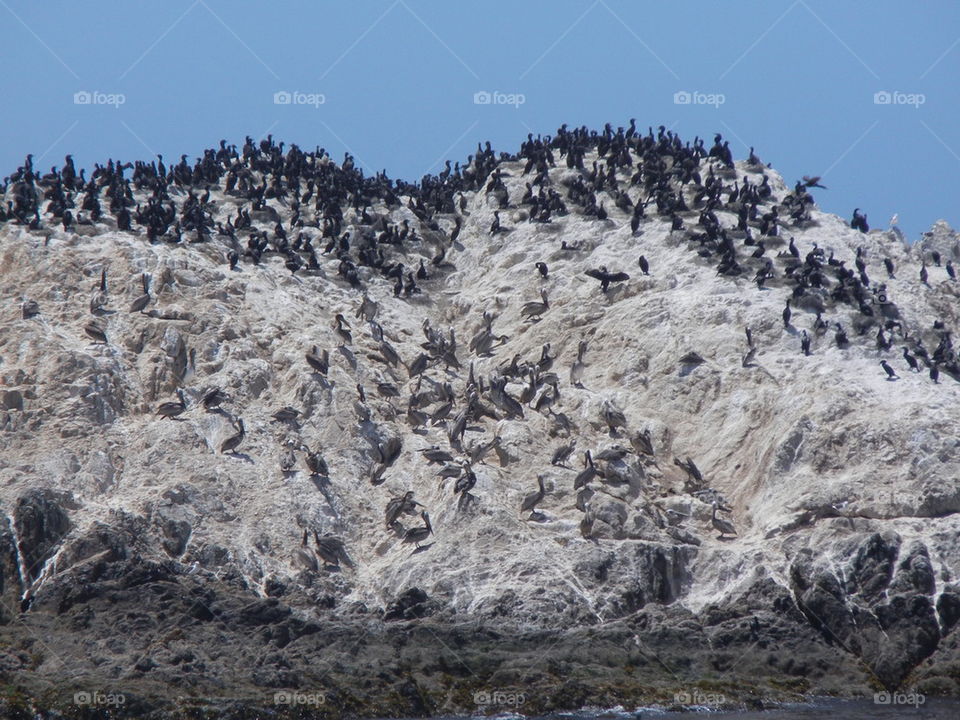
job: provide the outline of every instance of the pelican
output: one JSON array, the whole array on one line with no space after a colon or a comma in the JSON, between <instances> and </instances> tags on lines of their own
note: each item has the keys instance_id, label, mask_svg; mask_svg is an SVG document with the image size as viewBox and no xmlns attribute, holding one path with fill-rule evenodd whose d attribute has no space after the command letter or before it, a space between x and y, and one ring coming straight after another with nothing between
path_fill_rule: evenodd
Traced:
<instances>
[{"instance_id":1,"label":"pelican","mask_svg":"<svg viewBox=\"0 0 960 720\"><path fill-rule=\"evenodd\" d=\"M388 503L385 512L385 523L387 528L392 527L402 514L414 514L417 506L422 505L413 499L414 491L408 491L402 496L398 496L391 499Z\"/></svg>"},{"instance_id":2,"label":"pelican","mask_svg":"<svg viewBox=\"0 0 960 720\"><path fill-rule=\"evenodd\" d=\"M245 427L242 419L238 418L237 421L237 426L239 429L237 433L227 438L221 443L220 450L221 454L227 454L225 453L235 454L235 450L243 440L245 436Z\"/></svg>"},{"instance_id":3,"label":"pelican","mask_svg":"<svg viewBox=\"0 0 960 720\"><path fill-rule=\"evenodd\" d=\"M527 317L531 319L539 320L541 315L549 308L549 304L546 291L545 289L541 289L540 294L543 302L535 302L537 301L528 302L521 308L520 313L522 317Z\"/></svg>"},{"instance_id":4,"label":"pelican","mask_svg":"<svg viewBox=\"0 0 960 720\"><path fill-rule=\"evenodd\" d=\"M143 290L143 294L137 297L130 306L130 312L142 312L144 308L148 305L151 299L149 292L149 276L144 272L141 276L141 282Z\"/></svg>"},{"instance_id":5,"label":"pelican","mask_svg":"<svg viewBox=\"0 0 960 720\"><path fill-rule=\"evenodd\" d=\"M421 517L425 524L423 527L414 527L405 531L402 543L415 543L417 548L420 549L420 543L432 534L432 528L427 511L421 511Z\"/></svg>"},{"instance_id":6,"label":"pelican","mask_svg":"<svg viewBox=\"0 0 960 720\"><path fill-rule=\"evenodd\" d=\"M543 475L538 475L537 479L539 490L528 494L524 498L521 505L520 512L523 513L528 511L533 512L535 509L537 504L542 501L545 495L545 489L543 479Z\"/></svg>"}]
</instances>

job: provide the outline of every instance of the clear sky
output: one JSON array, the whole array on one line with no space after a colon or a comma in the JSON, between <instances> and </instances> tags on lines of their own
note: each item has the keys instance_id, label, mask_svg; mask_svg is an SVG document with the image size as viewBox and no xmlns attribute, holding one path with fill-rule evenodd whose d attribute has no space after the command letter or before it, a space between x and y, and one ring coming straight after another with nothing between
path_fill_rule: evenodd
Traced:
<instances>
[{"instance_id":1,"label":"clear sky","mask_svg":"<svg viewBox=\"0 0 960 720\"><path fill-rule=\"evenodd\" d=\"M305 148L324 147L339 161L347 148L365 168L412 180L441 169L443 159L463 159L484 139L498 149L515 151L528 133L552 133L560 125L626 125L633 116L642 129L663 124L688 139L722 133L740 159L751 145L791 183L803 175L821 175L828 190L814 191L822 208L848 217L857 205L868 214L871 226L884 227L895 212L907 237L914 238L940 217L960 227L960 4L954 0L895 1L825 0L658 0L486 0L480 3L433 0L294 1L172 0L157 2L46 0L0 0L0 99L0 173L7 175L32 151L40 168L59 165L68 151L82 167L111 158L194 157L223 139L240 145L245 135L274 137Z\"/></svg>"}]
</instances>

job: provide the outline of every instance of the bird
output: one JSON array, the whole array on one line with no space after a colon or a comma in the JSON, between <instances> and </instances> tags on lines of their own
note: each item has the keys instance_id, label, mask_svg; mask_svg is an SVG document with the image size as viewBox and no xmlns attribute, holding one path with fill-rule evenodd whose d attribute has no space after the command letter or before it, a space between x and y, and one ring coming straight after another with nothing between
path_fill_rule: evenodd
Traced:
<instances>
[{"instance_id":1,"label":"bird","mask_svg":"<svg viewBox=\"0 0 960 720\"><path fill-rule=\"evenodd\" d=\"M919 373L919 365L915 357L910 355L906 346L902 347L902 349L904 358L912 370Z\"/></svg>"},{"instance_id":2,"label":"bird","mask_svg":"<svg viewBox=\"0 0 960 720\"><path fill-rule=\"evenodd\" d=\"M585 364L583 360L583 356L587 348L587 340L581 340L578 346L577 358L571 367L570 374L570 383L576 387L582 387L582 378L585 368Z\"/></svg>"},{"instance_id":3,"label":"bird","mask_svg":"<svg viewBox=\"0 0 960 720\"><path fill-rule=\"evenodd\" d=\"M280 465L282 473L290 473L294 471L296 464L296 456L291 443L288 443L287 447L280 457Z\"/></svg>"},{"instance_id":4,"label":"bird","mask_svg":"<svg viewBox=\"0 0 960 720\"><path fill-rule=\"evenodd\" d=\"M564 466L568 458L575 448L576 443L575 441L570 443L562 445L555 450L551 460L551 465L558 466Z\"/></svg>"},{"instance_id":5,"label":"bird","mask_svg":"<svg viewBox=\"0 0 960 720\"><path fill-rule=\"evenodd\" d=\"M106 344L108 343L106 331L97 324L93 322L91 322L84 326L84 332L96 342Z\"/></svg>"},{"instance_id":6,"label":"bird","mask_svg":"<svg viewBox=\"0 0 960 720\"><path fill-rule=\"evenodd\" d=\"M182 390L178 388L177 393L179 401L175 402L166 402L162 403L158 406L157 415L172 419L186 411L186 404Z\"/></svg>"},{"instance_id":7,"label":"bird","mask_svg":"<svg viewBox=\"0 0 960 720\"><path fill-rule=\"evenodd\" d=\"M894 370L885 360L881 360L880 364L888 376L888 380L894 380L898 379L898 377Z\"/></svg>"},{"instance_id":8,"label":"bird","mask_svg":"<svg viewBox=\"0 0 960 720\"><path fill-rule=\"evenodd\" d=\"M227 398L226 394L218 387L207 392L203 397L201 402L207 412L214 412L217 407Z\"/></svg>"},{"instance_id":9,"label":"bird","mask_svg":"<svg viewBox=\"0 0 960 720\"><path fill-rule=\"evenodd\" d=\"M939 374L938 364L934 362L930 365L929 372L929 377L934 383L938 383L940 372Z\"/></svg>"},{"instance_id":10,"label":"bird","mask_svg":"<svg viewBox=\"0 0 960 720\"><path fill-rule=\"evenodd\" d=\"M149 292L149 276L145 272L141 276L141 282L143 293L134 300L130 307L130 312L142 312L144 308L148 305L151 299Z\"/></svg>"},{"instance_id":11,"label":"bird","mask_svg":"<svg viewBox=\"0 0 960 720\"><path fill-rule=\"evenodd\" d=\"M786 305L782 312L784 327L787 328L790 326L791 311L790 304L791 300L788 298L786 301Z\"/></svg>"},{"instance_id":12,"label":"bird","mask_svg":"<svg viewBox=\"0 0 960 720\"><path fill-rule=\"evenodd\" d=\"M585 460L584 469L576 476L574 483L574 489L580 489L589 483L593 478L597 476L597 472L593 462L590 450L585 451Z\"/></svg>"},{"instance_id":13,"label":"bird","mask_svg":"<svg viewBox=\"0 0 960 720\"><path fill-rule=\"evenodd\" d=\"M626 426L626 419L624 413L608 401L605 401L601 410L602 418L607 425L611 436L616 435L617 428Z\"/></svg>"},{"instance_id":14,"label":"bird","mask_svg":"<svg viewBox=\"0 0 960 720\"><path fill-rule=\"evenodd\" d=\"M398 496L391 499L388 503L385 512L385 524L387 528L392 527L397 521L402 514L415 514L415 507L422 505L413 499L414 491L408 491L402 496Z\"/></svg>"},{"instance_id":15,"label":"bird","mask_svg":"<svg viewBox=\"0 0 960 720\"><path fill-rule=\"evenodd\" d=\"M349 329L349 325L342 314L337 313L335 317L335 332L345 344L352 344L352 336Z\"/></svg>"},{"instance_id":16,"label":"bird","mask_svg":"<svg viewBox=\"0 0 960 720\"><path fill-rule=\"evenodd\" d=\"M819 183L821 176L803 176L802 179L805 187L809 188L814 187L825 189L828 189Z\"/></svg>"},{"instance_id":17,"label":"bird","mask_svg":"<svg viewBox=\"0 0 960 720\"><path fill-rule=\"evenodd\" d=\"M417 549L420 549L420 543L429 537L432 533L432 528L427 511L422 511L420 515L424 522L424 526L410 528L405 531L402 542L407 544L411 543L415 543Z\"/></svg>"},{"instance_id":18,"label":"bird","mask_svg":"<svg viewBox=\"0 0 960 720\"><path fill-rule=\"evenodd\" d=\"M736 535L737 533L734 527L730 522L717 517L718 502L714 502L711 520L712 527L720 532L718 539L727 534Z\"/></svg>"},{"instance_id":19,"label":"bird","mask_svg":"<svg viewBox=\"0 0 960 720\"><path fill-rule=\"evenodd\" d=\"M540 320L543 313L549 308L549 304L546 289L541 289L540 294L543 302L534 301L528 302L523 305L520 311L521 317L525 317L534 320Z\"/></svg>"},{"instance_id":20,"label":"bird","mask_svg":"<svg viewBox=\"0 0 960 720\"><path fill-rule=\"evenodd\" d=\"M305 458L308 468L314 476L329 477L329 472L328 465L319 450L315 451L310 451L306 445L302 445L300 449L307 453Z\"/></svg>"},{"instance_id":21,"label":"bird","mask_svg":"<svg viewBox=\"0 0 960 720\"><path fill-rule=\"evenodd\" d=\"M235 454L235 450L243 440L245 436L245 429L243 421L241 418L237 418L236 423L238 430L238 432L228 437L221 443L220 450L221 454Z\"/></svg>"},{"instance_id":22,"label":"bird","mask_svg":"<svg viewBox=\"0 0 960 720\"><path fill-rule=\"evenodd\" d=\"M543 475L538 475L537 480L539 489L526 495L523 500L520 509L521 513L535 511L536 505L543 500L546 491L544 486Z\"/></svg>"},{"instance_id":23,"label":"bird","mask_svg":"<svg viewBox=\"0 0 960 720\"><path fill-rule=\"evenodd\" d=\"M306 353L306 361L314 370L322 375L326 376L329 368L329 354L327 350L319 351L315 344L310 352Z\"/></svg>"},{"instance_id":24,"label":"bird","mask_svg":"<svg viewBox=\"0 0 960 720\"><path fill-rule=\"evenodd\" d=\"M535 266L542 278L548 278L548 267L546 263L541 261L536 263L535 262Z\"/></svg>"},{"instance_id":25,"label":"bird","mask_svg":"<svg viewBox=\"0 0 960 720\"><path fill-rule=\"evenodd\" d=\"M314 530L314 537L317 548L317 553L328 565L339 567L341 561L352 568L353 564L346 553L345 547L343 541L328 533L321 536Z\"/></svg>"},{"instance_id":26,"label":"bird","mask_svg":"<svg viewBox=\"0 0 960 720\"><path fill-rule=\"evenodd\" d=\"M605 293L611 283L623 282L627 280L631 277L625 272L609 272L606 266L600 266L599 268L587 270L585 274L601 281L601 292Z\"/></svg>"},{"instance_id":27,"label":"bird","mask_svg":"<svg viewBox=\"0 0 960 720\"><path fill-rule=\"evenodd\" d=\"M811 342L806 330L803 330L801 340L801 349L804 355L807 356L811 355L810 346Z\"/></svg>"},{"instance_id":28,"label":"bird","mask_svg":"<svg viewBox=\"0 0 960 720\"><path fill-rule=\"evenodd\" d=\"M646 259L644 255L639 256L638 264L641 270L644 275L649 275L649 263L647 259Z\"/></svg>"},{"instance_id":29,"label":"bird","mask_svg":"<svg viewBox=\"0 0 960 720\"><path fill-rule=\"evenodd\" d=\"M291 422L295 423L301 412L289 406L284 406L272 414L271 417L278 422Z\"/></svg>"}]
</instances>

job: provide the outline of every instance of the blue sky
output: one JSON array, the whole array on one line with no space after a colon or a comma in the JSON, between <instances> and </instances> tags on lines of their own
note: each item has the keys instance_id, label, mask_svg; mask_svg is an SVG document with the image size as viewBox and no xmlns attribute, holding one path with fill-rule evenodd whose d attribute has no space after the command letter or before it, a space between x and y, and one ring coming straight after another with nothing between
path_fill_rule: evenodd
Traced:
<instances>
[{"instance_id":1,"label":"blue sky","mask_svg":"<svg viewBox=\"0 0 960 720\"><path fill-rule=\"evenodd\" d=\"M45 170L71 152L82 167L112 158L192 157L223 139L240 145L245 135L274 137L305 148L324 147L338 160L348 148L365 168L412 180L440 169L445 158L464 159L484 139L498 149L515 151L528 132L551 133L560 125L626 125L633 116L640 127L666 125L686 139L724 134L737 157L745 157L750 144L791 183L802 175L821 175L828 190L815 191L821 207L847 217L859 205L877 228L898 212L902 229L913 239L940 217L960 227L957 194L960 181L960 2L921 2L790 0L712 2L599 0L464 3L445 0L375 0L351 2L180 0L151 3L0 0L0 40L4 68L0 82L5 111L0 129L0 173L9 174L31 151ZM500 93L488 104L475 104L476 92ZM288 105L274 102L277 92L291 93Z\"/></svg>"}]
</instances>

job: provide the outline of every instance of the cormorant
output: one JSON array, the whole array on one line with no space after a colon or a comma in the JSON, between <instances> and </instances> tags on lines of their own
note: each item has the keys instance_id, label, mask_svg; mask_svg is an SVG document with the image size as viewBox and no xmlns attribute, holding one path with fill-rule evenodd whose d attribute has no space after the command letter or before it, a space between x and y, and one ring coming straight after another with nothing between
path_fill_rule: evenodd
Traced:
<instances>
[{"instance_id":1,"label":"cormorant","mask_svg":"<svg viewBox=\"0 0 960 720\"><path fill-rule=\"evenodd\" d=\"M172 419L186 411L186 404L182 389L178 389L177 394L179 398L179 402L165 402L159 405L158 408L157 415L158 415Z\"/></svg>"}]
</instances>

